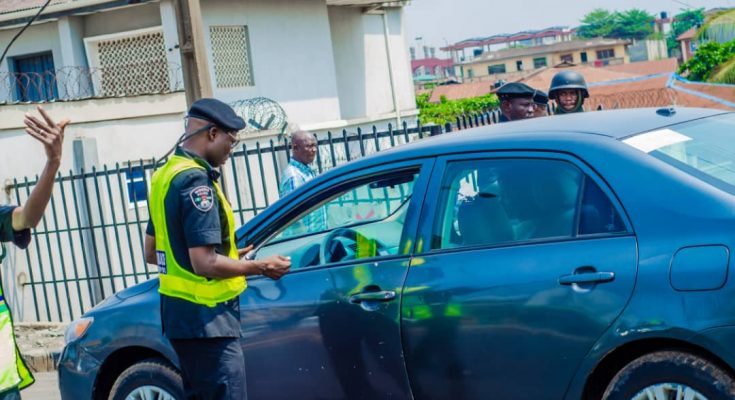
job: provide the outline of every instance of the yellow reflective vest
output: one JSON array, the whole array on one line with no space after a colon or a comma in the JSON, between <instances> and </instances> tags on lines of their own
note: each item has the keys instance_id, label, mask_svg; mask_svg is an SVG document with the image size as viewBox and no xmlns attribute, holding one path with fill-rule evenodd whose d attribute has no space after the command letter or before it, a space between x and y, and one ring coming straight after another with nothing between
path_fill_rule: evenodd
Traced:
<instances>
[{"instance_id":1,"label":"yellow reflective vest","mask_svg":"<svg viewBox=\"0 0 735 400\"><path fill-rule=\"evenodd\" d=\"M0 393L15 388L22 389L28 386L34 382L34 378L24 363L16 344L13 329L12 321L9 309L4 299L2 288L0 286Z\"/></svg>"},{"instance_id":2,"label":"yellow reflective vest","mask_svg":"<svg viewBox=\"0 0 735 400\"><path fill-rule=\"evenodd\" d=\"M170 244L166 219L165 199L173 179L180 173L189 169L206 169L189 158L177 155L172 155L164 166L155 172L152 178L150 201L150 213L155 231L156 254L159 267L160 293L169 296L212 307L219 303L235 298L243 292L247 286L245 277L238 277L222 279L211 279L194 274L177 263ZM231 244L228 256L233 259L238 259L234 230L234 217L230 204L224 196L218 183L214 182L215 191L220 205L226 214Z\"/></svg>"}]
</instances>

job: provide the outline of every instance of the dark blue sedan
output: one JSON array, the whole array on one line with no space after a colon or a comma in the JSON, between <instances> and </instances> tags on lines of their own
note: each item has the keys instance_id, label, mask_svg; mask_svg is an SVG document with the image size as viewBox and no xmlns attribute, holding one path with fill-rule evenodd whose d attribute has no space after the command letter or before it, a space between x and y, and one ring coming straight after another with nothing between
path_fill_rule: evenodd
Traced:
<instances>
[{"instance_id":1,"label":"dark blue sedan","mask_svg":"<svg viewBox=\"0 0 735 400\"><path fill-rule=\"evenodd\" d=\"M254 277L241 297L242 338L250 399L735 399L735 290L730 253L735 246L735 114L701 109L638 109L557 116L484 127L409 144L331 170L274 204L238 230L238 243L256 245L256 258L279 253L292 256L292 271L279 281ZM73 324L58 369L64 399L181 399L181 384L175 356L160 330L158 284L156 279L115 294Z\"/></svg>"}]
</instances>

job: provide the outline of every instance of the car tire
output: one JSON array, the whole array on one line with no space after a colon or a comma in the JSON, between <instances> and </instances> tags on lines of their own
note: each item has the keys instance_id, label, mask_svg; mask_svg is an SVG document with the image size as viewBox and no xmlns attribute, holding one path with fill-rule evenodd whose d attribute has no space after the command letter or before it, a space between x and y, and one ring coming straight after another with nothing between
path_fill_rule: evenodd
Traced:
<instances>
[{"instance_id":1,"label":"car tire","mask_svg":"<svg viewBox=\"0 0 735 400\"><path fill-rule=\"evenodd\" d=\"M645 355L631 362L618 372L611 381L606 389L602 398L606 400L630 400L640 398L669 398L665 396L655 397L655 391L676 393L677 390L687 390L691 393L697 393L694 399L723 400L735 398L735 381L729 374L719 367L705 359L688 353L673 351L661 351ZM647 390L651 397L646 397Z\"/></svg>"},{"instance_id":2,"label":"car tire","mask_svg":"<svg viewBox=\"0 0 735 400\"><path fill-rule=\"evenodd\" d=\"M141 399L151 398L170 400L183 400L184 396L182 379L178 371L165 361L158 359L147 359L133 365L128 368L118 377L113 386L109 396L109 400Z\"/></svg>"}]
</instances>

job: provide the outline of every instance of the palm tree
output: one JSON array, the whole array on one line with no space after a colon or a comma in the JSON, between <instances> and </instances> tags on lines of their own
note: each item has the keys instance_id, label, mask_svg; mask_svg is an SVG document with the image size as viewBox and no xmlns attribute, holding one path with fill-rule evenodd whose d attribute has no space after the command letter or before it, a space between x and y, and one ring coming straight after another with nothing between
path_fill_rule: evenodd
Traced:
<instances>
[{"instance_id":1,"label":"palm tree","mask_svg":"<svg viewBox=\"0 0 735 400\"><path fill-rule=\"evenodd\" d=\"M735 9L731 9L720 12L709 17L702 26L698 29L697 36L700 41L712 41L724 44L735 40ZM720 83L735 84L735 52L730 58L716 67L712 72L708 80L709 82Z\"/></svg>"}]
</instances>

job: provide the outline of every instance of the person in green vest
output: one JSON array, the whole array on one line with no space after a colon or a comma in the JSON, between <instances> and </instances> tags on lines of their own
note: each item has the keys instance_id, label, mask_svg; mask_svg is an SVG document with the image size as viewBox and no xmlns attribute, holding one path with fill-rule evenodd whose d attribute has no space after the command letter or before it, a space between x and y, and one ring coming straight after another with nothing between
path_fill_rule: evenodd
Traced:
<instances>
[{"instance_id":1,"label":"person in green vest","mask_svg":"<svg viewBox=\"0 0 735 400\"><path fill-rule=\"evenodd\" d=\"M65 128L70 121L66 118L57 124L39 105L40 119L27 113L24 121L27 133L43 144L46 158L45 166L36 185L23 206L0 206L0 242L12 242L21 249L25 249L29 244L31 239L30 229L38 224L50 199L56 174L60 165ZM33 376L25 365L15 342L11 314L3 293L2 284L0 279L0 400L20 400L20 391L34 382Z\"/></svg>"},{"instance_id":2,"label":"person in green vest","mask_svg":"<svg viewBox=\"0 0 735 400\"><path fill-rule=\"evenodd\" d=\"M174 154L153 174L149 201L150 221L147 228L145 244L146 261L159 267L162 330L178 356L186 399L217 399L240 400L247 398L244 355L240 342L241 329L240 322L239 295L247 288L245 276L262 275L279 280L290 268L290 258L276 255L259 260L240 259L253 247L238 250L236 245L234 217L230 204L224 196L218 181L220 175L217 169L226 162L232 150L238 143L237 133L245 127L245 123L230 106L216 99L201 99L194 102L188 112L185 134L180 138Z\"/></svg>"}]
</instances>

